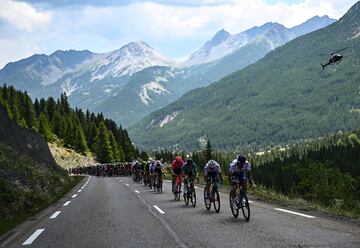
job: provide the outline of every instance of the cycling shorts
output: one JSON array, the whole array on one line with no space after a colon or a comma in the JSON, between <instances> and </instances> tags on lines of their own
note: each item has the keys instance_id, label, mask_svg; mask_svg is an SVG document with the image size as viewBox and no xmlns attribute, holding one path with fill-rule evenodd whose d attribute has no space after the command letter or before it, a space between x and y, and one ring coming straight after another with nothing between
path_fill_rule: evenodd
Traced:
<instances>
[{"instance_id":1,"label":"cycling shorts","mask_svg":"<svg viewBox=\"0 0 360 248\"><path fill-rule=\"evenodd\" d=\"M248 179L246 174L245 171L240 171L242 172L234 173L233 172L232 178L231 176L232 181L237 181L243 183L247 182Z\"/></svg>"}]
</instances>

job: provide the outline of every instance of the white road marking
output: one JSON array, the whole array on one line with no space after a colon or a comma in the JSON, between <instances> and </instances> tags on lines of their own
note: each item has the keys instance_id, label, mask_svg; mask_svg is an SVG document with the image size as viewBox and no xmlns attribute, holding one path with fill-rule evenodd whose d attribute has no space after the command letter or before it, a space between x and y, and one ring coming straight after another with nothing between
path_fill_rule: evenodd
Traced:
<instances>
[{"instance_id":1,"label":"white road marking","mask_svg":"<svg viewBox=\"0 0 360 248\"><path fill-rule=\"evenodd\" d=\"M308 215L295 212L279 208L273 208L276 210L284 212L289 213L296 215L297 215L308 218L317 218L314 216Z\"/></svg>"},{"instance_id":2,"label":"white road marking","mask_svg":"<svg viewBox=\"0 0 360 248\"><path fill-rule=\"evenodd\" d=\"M32 244L32 242L46 229L39 229L35 231L22 245L28 245Z\"/></svg>"},{"instance_id":3,"label":"white road marking","mask_svg":"<svg viewBox=\"0 0 360 248\"><path fill-rule=\"evenodd\" d=\"M71 201L67 201L62 205L64 206L68 206L69 205Z\"/></svg>"},{"instance_id":4,"label":"white road marking","mask_svg":"<svg viewBox=\"0 0 360 248\"><path fill-rule=\"evenodd\" d=\"M123 182L123 180L119 180L122 182Z\"/></svg>"},{"instance_id":5,"label":"white road marking","mask_svg":"<svg viewBox=\"0 0 360 248\"><path fill-rule=\"evenodd\" d=\"M129 184L126 184L126 186L129 186Z\"/></svg>"},{"instance_id":6,"label":"white road marking","mask_svg":"<svg viewBox=\"0 0 360 248\"><path fill-rule=\"evenodd\" d=\"M79 193L83 190L79 190L77 192Z\"/></svg>"},{"instance_id":7,"label":"white road marking","mask_svg":"<svg viewBox=\"0 0 360 248\"><path fill-rule=\"evenodd\" d=\"M157 206L155 204L153 207L161 214L165 214L166 213Z\"/></svg>"},{"instance_id":8,"label":"white road marking","mask_svg":"<svg viewBox=\"0 0 360 248\"><path fill-rule=\"evenodd\" d=\"M76 194L75 194L71 197L74 198L78 195Z\"/></svg>"},{"instance_id":9,"label":"white road marking","mask_svg":"<svg viewBox=\"0 0 360 248\"><path fill-rule=\"evenodd\" d=\"M81 189L84 189L85 187L86 186L82 186Z\"/></svg>"},{"instance_id":10,"label":"white road marking","mask_svg":"<svg viewBox=\"0 0 360 248\"><path fill-rule=\"evenodd\" d=\"M252 203L254 202L249 200L249 201L247 202Z\"/></svg>"},{"instance_id":11,"label":"white road marking","mask_svg":"<svg viewBox=\"0 0 360 248\"><path fill-rule=\"evenodd\" d=\"M195 189L199 189L199 187L198 186L194 186Z\"/></svg>"},{"instance_id":12,"label":"white road marking","mask_svg":"<svg viewBox=\"0 0 360 248\"><path fill-rule=\"evenodd\" d=\"M62 211L57 211L49 218L51 219L55 219L61 212Z\"/></svg>"},{"instance_id":13,"label":"white road marking","mask_svg":"<svg viewBox=\"0 0 360 248\"><path fill-rule=\"evenodd\" d=\"M164 180L168 182L173 182L170 180Z\"/></svg>"},{"instance_id":14,"label":"white road marking","mask_svg":"<svg viewBox=\"0 0 360 248\"><path fill-rule=\"evenodd\" d=\"M140 192L137 190L134 191L139 194Z\"/></svg>"}]
</instances>

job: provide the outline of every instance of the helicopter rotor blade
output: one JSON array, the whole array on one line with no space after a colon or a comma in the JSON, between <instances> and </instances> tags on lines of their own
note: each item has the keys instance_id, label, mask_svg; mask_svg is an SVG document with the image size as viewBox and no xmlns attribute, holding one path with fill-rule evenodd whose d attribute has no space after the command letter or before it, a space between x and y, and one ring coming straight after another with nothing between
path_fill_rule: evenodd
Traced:
<instances>
[{"instance_id":1,"label":"helicopter rotor blade","mask_svg":"<svg viewBox=\"0 0 360 248\"><path fill-rule=\"evenodd\" d=\"M346 47L340 50L335 52L336 53L338 53L345 50L349 48L350 47Z\"/></svg>"}]
</instances>

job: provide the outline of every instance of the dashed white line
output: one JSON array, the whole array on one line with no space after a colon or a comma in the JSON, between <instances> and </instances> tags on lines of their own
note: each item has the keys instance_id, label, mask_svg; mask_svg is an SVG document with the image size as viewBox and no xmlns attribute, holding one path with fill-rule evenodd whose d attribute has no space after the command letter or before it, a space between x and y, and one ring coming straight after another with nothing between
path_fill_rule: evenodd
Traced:
<instances>
[{"instance_id":1,"label":"dashed white line","mask_svg":"<svg viewBox=\"0 0 360 248\"><path fill-rule=\"evenodd\" d=\"M165 212L157 206L156 205L152 206L161 214L165 214Z\"/></svg>"},{"instance_id":2,"label":"dashed white line","mask_svg":"<svg viewBox=\"0 0 360 248\"><path fill-rule=\"evenodd\" d=\"M134 191L139 194L140 192L137 190Z\"/></svg>"},{"instance_id":3,"label":"dashed white line","mask_svg":"<svg viewBox=\"0 0 360 248\"><path fill-rule=\"evenodd\" d=\"M28 245L32 244L32 242L46 229L39 229L35 231L22 245Z\"/></svg>"},{"instance_id":4,"label":"dashed white line","mask_svg":"<svg viewBox=\"0 0 360 248\"><path fill-rule=\"evenodd\" d=\"M81 189L76 192L80 193L82 190Z\"/></svg>"},{"instance_id":5,"label":"dashed white line","mask_svg":"<svg viewBox=\"0 0 360 248\"><path fill-rule=\"evenodd\" d=\"M62 205L64 206L68 206L69 205L71 201L67 201Z\"/></svg>"},{"instance_id":6,"label":"dashed white line","mask_svg":"<svg viewBox=\"0 0 360 248\"><path fill-rule=\"evenodd\" d=\"M308 215L299 213L292 211L284 209L278 208L273 208L276 210L292 214L297 215L308 218L317 218L314 216Z\"/></svg>"},{"instance_id":7,"label":"dashed white line","mask_svg":"<svg viewBox=\"0 0 360 248\"><path fill-rule=\"evenodd\" d=\"M56 211L51 217L50 215L50 219L54 219L62 212L60 211Z\"/></svg>"},{"instance_id":8,"label":"dashed white line","mask_svg":"<svg viewBox=\"0 0 360 248\"><path fill-rule=\"evenodd\" d=\"M71 197L74 198L78 195L76 194L75 194Z\"/></svg>"}]
</instances>

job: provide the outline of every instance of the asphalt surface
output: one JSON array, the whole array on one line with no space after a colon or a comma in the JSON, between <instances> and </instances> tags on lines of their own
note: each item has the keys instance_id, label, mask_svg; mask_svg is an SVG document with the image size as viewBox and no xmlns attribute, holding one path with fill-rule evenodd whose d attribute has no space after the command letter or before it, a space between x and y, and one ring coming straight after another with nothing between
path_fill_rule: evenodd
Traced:
<instances>
[{"instance_id":1,"label":"asphalt surface","mask_svg":"<svg viewBox=\"0 0 360 248\"><path fill-rule=\"evenodd\" d=\"M60 201L28 221L16 228L0 241L0 247L160 247L360 247L360 226L307 212L289 209L257 201L250 202L251 218L249 222L245 221L240 212L238 220L234 218L231 213L227 194L221 194L221 212L216 214L213 208L209 211L205 209L203 198L203 188L196 188L198 198L197 207L185 206L183 199L176 203L171 193L171 182L164 181L164 194L159 194L152 191L128 177L109 178L97 177L89 177L75 188ZM294 212L283 212L289 210Z\"/></svg>"}]
</instances>

